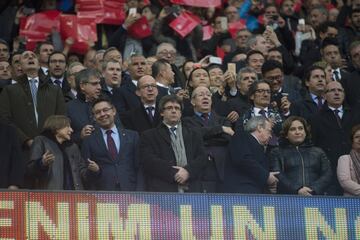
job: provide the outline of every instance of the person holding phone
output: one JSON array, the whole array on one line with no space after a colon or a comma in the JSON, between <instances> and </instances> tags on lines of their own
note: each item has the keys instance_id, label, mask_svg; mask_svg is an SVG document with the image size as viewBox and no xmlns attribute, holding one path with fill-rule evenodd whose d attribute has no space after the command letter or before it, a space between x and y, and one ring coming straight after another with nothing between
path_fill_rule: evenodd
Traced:
<instances>
[{"instance_id":1,"label":"person holding phone","mask_svg":"<svg viewBox=\"0 0 360 240\"><path fill-rule=\"evenodd\" d=\"M52 115L45 120L43 133L35 138L31 148L30 160L27 164L27 174L31 177L36 180L35 189L59 190L83 190L83 184L80 176L80 172L82 161L80 151L77 145L70 140L73 131L70 125L70 119L63 115Z\"/></svg>"}]
</instances>

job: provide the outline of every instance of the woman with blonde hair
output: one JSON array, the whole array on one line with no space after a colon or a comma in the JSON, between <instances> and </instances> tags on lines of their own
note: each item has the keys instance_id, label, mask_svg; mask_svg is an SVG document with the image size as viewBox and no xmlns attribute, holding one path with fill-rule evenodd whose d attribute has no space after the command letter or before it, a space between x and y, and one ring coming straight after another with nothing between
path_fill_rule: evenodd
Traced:
<instances>
[{"instance_id":1,"label":"woman with blonde hair","mask_svg":"<svg viewBox=\"0 0 360 240\"><path fill-rule=\"evenodd\" d=\"M35 138L31 148L30 160L27 165L28 175L35 179L35 185L37 189L60 190L79 190L83 189L80 171L82 163L81 155L78 146L71 141L71 134L73 131L70 125L70 120L68 117L61 115L52 115L47 118L44 124L43 131L41 135Z\"/></svg>"}]
</instances>

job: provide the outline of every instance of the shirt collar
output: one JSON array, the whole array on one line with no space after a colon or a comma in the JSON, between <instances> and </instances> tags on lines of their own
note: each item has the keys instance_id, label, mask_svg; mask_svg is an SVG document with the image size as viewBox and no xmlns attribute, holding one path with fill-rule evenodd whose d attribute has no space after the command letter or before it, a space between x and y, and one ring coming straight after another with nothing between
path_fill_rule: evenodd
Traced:
<instances>
[{"instance_id":1,"label":"shirt collar","mask_svg":"<svg viewBox=\"0 0 360 240\"><path fill-rule=\"evenodd\" d=\"M106 135L106 131L108 130L112 130L112 132L118 135L118 130L115 124L114 125L111 129L106 129L100 128L102 132L103 135Z\"/></svg>"},{"instance_id":2,"label":"shirt collar","mask_svg":"<svg viewBox=\"0 0 360 240\"><path fill-rule=\"evenodd\" d=\"M328 108L332 110L332 111L337 110L340 112L343 112L343 106L341 106L337 108L332 107L328 106Z\"/></svg>"},{"instance_id":3,"label":"shirt collar","mask_svg":"<svg viewBox=\"0 0 360 240\"><path fill-rule=\"evenodd\" d=\"M32 80L33 79L37 80L38 83L39 81L39 77L33 77L35 78L27 77L28 81Z\"/></svg>"},{"instance_id":4,"label":"shirt collar","mask_svg":"<svg viewBox=\"0 0 360 240\"><path fill-rule=\"evenodd\" d=\"M168 86L167 86L161 83L157 82L156 83L157 85L164 88L168 89L170 87Z\"/></svg>"},{"instance_id":5,"label":"shirt collar","mask_svg":"<svg viewBox=\"0 0 360 240\"><path fill-rule=\"evenodd\" d=\"M254 108L254 113L257 117L257 115L262 115L259 113L262 109L263 110L267 113L268 113L268 107L267 107L263 109L255 107Z\"/></svg>"},{"instance_id":6,"label":"shirt collar","mask_svg":"<svg viewBox=\"0 0 360 240\"><path fill-rule=\"evenodd\" d=\"M137 80L132 80L132 82L136 87L138 82Z\"/></svg>"}]
</instances>

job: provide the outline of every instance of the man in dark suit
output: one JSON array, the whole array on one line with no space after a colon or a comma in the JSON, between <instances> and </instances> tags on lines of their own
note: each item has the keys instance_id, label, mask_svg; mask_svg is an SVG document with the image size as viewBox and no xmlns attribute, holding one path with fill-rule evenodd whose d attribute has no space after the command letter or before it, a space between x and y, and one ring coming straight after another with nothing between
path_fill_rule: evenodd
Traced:
<instances>
[{"instance_id":1,"label":"man in dark suit","mask_svg":"<svg viewBox=\"0 0 360 240\"><path fill-rule=\"evenodd\" d=\"M130 57L129 62L128 70L130 74L132 81L127 82L119 88L114 90L113 94L114 96L114 104L121 117L125 112L126 112L131 110L141 105L140 98L135 94L138 79L145 75L146 61L145 56L136 54Z\"/></svg>"},{"instance_id":2,"label":"man in dark suit","mask_svg":"<svg viewBox=\"0 0 360 240\"><path fill-rule=\"evenodd\" d=\"M93 133L83 141L82 150L82 157L87 163L87 169L83 169L82 175L86 183L90 189L116 191L133 191L140 188L138 180L139 166L138 168L137 147L139 138L137 133L133 131L120 128L115 123L116 109L109 100L99 98L93 102L93 106L92 111L98 126Z\"/></svg>"},{"instance_id":3,"label":"man in dark suit","mask_svg":"<svg viewBox=\"0 0 360 240\"><path fill-rule=\"evenodd\" d=\"M207 160L205 171L201 178L202 188L202 192L216 192L220 191L220 185L223 181L224 177L224 166L227 150L227 146L234 132L231 127L231 122L224 117L218 115L211 109L212 101L212 95L209 89L203 86L198 86L192 93L191 102L194 107L194 114L192 117L188 117L183 120L184 124L200 132L203 138L207 155Z\"/></svg>"},{"instance_id":4,"label":"man in dark suit","mask_svg":"<svg viewBox=\"0 0 360 240\"><path fill-rule=\"evenodd\" d=\"M114 104L114 91L120 87L122 75L122 68L120 62L114 59L110 59L102 63L102 75L104 80L102 83L102 93L103 93L109 97Z\"/></svg>"},{"instance_id":5,"label":"man in dark suit","mask_svg":"<svg viewBox=\"0 0 360 240\"><path fill-rule=\"evenodd\" d=\"M141 136L140 145L140 157L143 166L147 191L162 192L197 192L201 191L199 181L206 159L205 151L203 146L202 135L181 124L181 110L182 112L181 100L175 95L163 96L159 104L160 113L163 118L163 123L156 128L145 131Z\"/></svg>"},{"instance_id":6,"label":"man in dark suit","mask_svg":"<svg viewBox=\"0 0 360 240\"><path fill-rule=\"evenodd\" d=\"M68 82L70 87L70 91L67 92L64 96L66 102L68 102L77 98L77 93L78 95L75 78L76 74L85 68L82 63L78 62L73 62L68 66L68 70L66 72L66 79Z\"/></svg>"},{"instance_id":7,"label":"man in dark suit","mask_svg":"<svg viewBox=\"0 0 360 240\"><path fill-rule=\"evenodd\" d=\"M312 116L317 113L318 113L325 103L324 97L326 84L325 73L324 69L320 67L316 66L311 66L305 75L305 84L308 90L306 94L302 100L292 103L290 107L290 115L295 116L300 116L308 120Z\"/></svg>"},{"instance_id":8,"label":"man in dark suit","mask_svg":"<svg viewBox=\"0 0 360 240\"><path fill-rule=\"evenodd\" d=\"M71 90L70 86L67 80L66 79L65 73L67 65L66 62L66 56L61 52L59 52L55 51L55 52L50 53L48 67L49 65L49 73L48 77L49 83L59 87L61 88L64 96Z\"/></svg>"},{"instance_id":9,"label":"man in dark suit","mask_svg":"<svg viewBox=\"0 0 360 240\"><path fill-rule=\"evenodd\" d=\"M158 93L156 82L154 78L149 75L145 75L138 80L136 94L140 97L142 105L138 107L127 113L122 119L123 125L124 123L125 128L134 130L141 133L146 130L153 128L159 125L161 118L158 109L157 103L156 101Z\"/></svg>"},{"instance_id":10,"label":"man in dark suit","mask_svg":"<svg viewBox=\"0 0 360 240\"><path fill-rule=\"evenodd\" d=\"M159 92L158 96L158 100L159 100L164 96L176 93L173 90L172 84L174 83L174 73L172 70L171 66L166 60L162 59L155 61L152 67L152 75L155 79L158 87L158 92Z\"/></svg>"},{"instance_id":11,"label":"man in dark suit","mask_svg":"<svg viewBox=\"0 0 360 240\"><path fill-rule=\"evenodd\" d=\"M233 137L229 145L229 159L225 162L224 185L223 192L236 193L244 193L261 194L266 193L268 187L274 187L278 181L275 175L279 172L269 172L268 160L265 154L265 147L270 139L271 138L272 126L271 122L262 116L251 117L245 127L245 132L241 131L237 131Z\"/></svg>"},{"instance_id":12,"label":"man in dark suit","mask_svg":"<svg viewBox=\"0 0 360 240\"><path fill-rule=\"evenodd\" d=\"M325 98L327 103L317 114L310 118L312 138L314 145L321 148L325 151L330 161L332 167L333 175L336 176L337 163L340 156L349 153L351 148L351 140L350 135L352 127L356 124L360 123L358 112L344 105L344 100L345 94L342 86L339 82L333 81L327 84L325 92ZM342 195L342 190L335 176L331 185L327 190L327 194L332 195Z\"/></svg>"},{"instance_id":13,"label":"man in dark suit","mask_svg":"<svg viewBox=\"0 0 360 240\"><path fill-rule=\"evenodd\" d=\"M61 89L48 83L45 79L39 76L39 63L35 54L31 51L26 51L22 53L20 61L24 74L17 79L17 83L8 86L4 88L0 96L0 117L7 123L13 124L17 129L18 135L23 146L30 147L34 137L39 135L42 130L43 125L47 117L51 115L61 115L65 113L65 104Z\"/></svg>"},{"instance_id":14,"label":"man in dark suit","mask_svg":"<svg viewBox=\"0 0 360 240\"><path fill-rule=\"evenodd\" d=\"M48 65L49 61L49 57L52 52L54 52L54 46L51 42L45 41L46 42L41 42L37 44L35 51L39 60L40 68L40 75L45 76L47 76L49 71L49 67Z\"/></svg>"},{"instance_id":15,"label":"man in dark suit","mask_svg":"<svg viewBox=\"0 0 360 240\"><path fill-rule=\"evenodd\" d=\"M91 134L94 130L94 126L95 124L92 112L91 107L92 102L99 98L101 91L100 79L101 75L96 69L84 69L77 73L76 77L77 87L77 98L67 103L67 115L71 120L71 126L74 131L72 135L72 140L79 144L81 143L83 139Z\"/></svg>"}]
</instances>

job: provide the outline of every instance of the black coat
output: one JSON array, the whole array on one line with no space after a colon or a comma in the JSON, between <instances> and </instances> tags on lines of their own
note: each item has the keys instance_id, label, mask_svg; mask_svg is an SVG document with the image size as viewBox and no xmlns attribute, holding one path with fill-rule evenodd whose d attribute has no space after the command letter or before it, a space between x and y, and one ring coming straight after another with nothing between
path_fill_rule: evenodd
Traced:
<instances>
[{"instance_id":1,"label":"black coat","mask_svg":"<svg viewBox=\"0 0 360 240\"><path fill-rule=\"evenodd\" d=\"M171 145L171 139L169 130L166 125L161 124L156 128L143 132L140 141L140 157L144 169L145 181L145 187L147 191L160 192L178 192L178 185L175 181L174 176L178 171L171 166L176 166L176 160L174 152ZM190 173L189 184L189 192L201 192L199 181L206 160L206 156L201 135L183 125L182 130L187 159L187 164L184 168Z\"/></svg>"},{"instance_id":2,"label":"black coat","mask_svg":"<svg viewBox=\"0 0 360 240\"><path fill-rule=\"evenodd\" d=\"M278 176L279 181L277 192L283 194L298 194L299 189L304 186L311 188L314 192L312 193L319 195L324 194L326 188L331 182L332 173L329 160L323 150L317 147L315 147L309 144L303 144L299 146L295 146L290 144L286 144L272 150L270 154L271 164L271 170L280 172Z\"/></svg>"},{"instance_id":3,"label":"black coat","mask_svg":"<svg viewBox=\"0 0 360 240\"><path fill-rule=\"evenodd\" d=\"M224 182L224 186L223 191L229 193L256 193L261 194L266 192L267 182L269 175L269 171L268 160L265 154L264 147L260 145L254 136L246 132L240 131L235 133L229 144L229 157L225 163Z\"/></svg>"},{"instance_id":4,"label":"black coat","mask_svg":"<svg viewBox=\"0 0 360 240\"><path fill-rule=\"evenodd\" d=\"M141 104L140 98L136 95L136 87L131 80L129 82L125 84L119 88L114 89L113 93L113 97L112 100L120 116L123 116L124 113L128 111L132 110L140 106Z\"/></svg>"},{"instance_id":5,"label":"black coat","mask_svg":"<svg viewBox=\"0 0 360 240\"><path fill-rule=\"evenodd\" d=\"M21 145L16 133L16 129L11 126L3 124L0 124L0 184L0 188L6 188L10 186L10 185L14 185L20 187L22 186L24 176L25 168L25 162L24 157L21 150Z\"/></svg>"},{"instance_id":6,"label":"black coat","mask_svg":"<svg viewBox=\"0 0 360 240\"><path fill-rule=\"evenodd\" d=\"M320 111L316 103L314 102L309 93L307 93L304 98L304 99L291 104L290 111L290 115L293 116L299 116L304 118L307 120L311 119L309 118Z\"/></svg>"},{"instance_id":7,"label":"black coat","mask_svg":"<svg viewBox=\"0 0 360 240\"><path fill-rule=\"evenodd\" d=\"M143 105L142 105L126 113L122 119L121 119L123 124L125 128L130 129L136 131L139 133L145 132L144 131L155 127L159 125L161 118L159 112L157 108L155 109L154 120L155 121L151 122L145 109Z\"/></svg>"},{"instance_id":8,"label":"black coat","mask_svg":"<svg viewBox=\"0 0 360 240\"><path fill-rule=\"evenodd\" d=\"M203 137L205 148L208 158L206 169L202 178L202 180L207 181L211 181L219 183L223 181L224 175L224 166L226 158L227 146L230 140L231 136L223 132L222 126L230 127L232 123L225 118L219 116L214 112L212 112L206 124L202 118L197 115L190 117L185 118L183 121L185 125L190 127L197 131L199 131ZM204 189L208 192L210 190Z\"/></svg>"}]
</instances>

